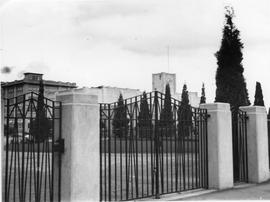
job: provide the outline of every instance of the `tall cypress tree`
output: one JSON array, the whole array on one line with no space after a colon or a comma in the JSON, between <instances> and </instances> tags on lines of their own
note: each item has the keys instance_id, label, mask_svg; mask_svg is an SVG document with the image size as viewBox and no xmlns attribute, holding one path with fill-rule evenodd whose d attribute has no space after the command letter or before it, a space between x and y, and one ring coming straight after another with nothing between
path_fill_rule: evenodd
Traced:
<instances>
[{"instance_id":1,"label":"tall cypress tree","mask_svg":"<svg viewBox=\"0 0 270 202\"><path fill-rule=\"evenodd\" d=\"M189 105L189 99L188 95L187 86L185 83L183 86L181 97L181 105Z\"/></svg>"},{"instance_id":2,"label":"tall cypress tree","mask_svg":"<svg viewBox=\"0 0 270 202\"><path fill-rule=\"evenodd\" d=\"M169 84L166 84L165 95L164 105L162 111L161 109L160 118L160 126L166 127L174 125L173 124L173 115L171 103L171 97L170 88Z\"/></svg>"},{"instance_id":3,"label":"tall cypress tree","mask_svg":"<svg viewBox=\"0 0 270 202\"><path fill-rule=\"evenodd\" d=\"M242 63L243 57L242 52L243 44L240 39L240 32L235 26L232 20L234 16L233 8L229 9L227 7L225 16L226 20L225 25L223 29L223 37L221 42L221 46L215 55L217 59L217 64L218 66L216 74L216 93L215 102L224 102L229 103L233 106L237 107L250 105L246 83L243 75L244 69Z\"/></svg>"},{"instance_id":4,"label":"tall cypress tree","mask_svg":"<svg viewBox=\"0 0 270 202\"><path fill-rule=\"evenodd\" d=\"M205 87L203 82L201 93L200 104L206 103L205 91Z\"/></svg>"},{"instance_id":5,"label":"tall cypress tree","mask_svg":"<svg viewBox=\"0 0 270 202\"><path fill-rule=\"evenodd\" d=\"M143 96L140 103L140 111L138 117L138 123L139 127L149 127L151 122L151 116L148 104L147 97L146 93L144 92L143 91Z\"/></svg>"},{"instance_id":6,"label":"tall cypress tree","mask_svg":"<svg viewBox=\"0 0 270 202\"><path fill-rule=\"evenodd\" d=\"M149 108L148 102L147 100L147 96L146 92L143 92L143 95L140 104L140 111L138 117L138 125L140 129L140 136L143 137L147 137L150 132L150 128L152 123L151 114Z\"/></svg>"},{"instance_id":7,"label":"tall cypress tree","mask_svg":"<svg viewBox=\"0 0 270 202\"><path fill-rule=\"evenodd\" d=\"M191 107L189 103L189 100L187 86L185 83L183 86L181 98L181 103L179 107L177 112L178 116L178 130L181 137L188 136L192 125L192 111Z\"/></svg>"},{"instance_id":8,"label":"tall cypress tree","mask_svg":"<svg viewBox=\"0 0 270 202\"><path fill-rule=\"evenodd\" d=\"M260 82L256 82L256 88L255 95L254 106L264 106L264 103L262 90Z\"/></svg>"},{"instance_id":9,"label":"tall cypress tree","mask_svg":"<svg viewBox=\"0 0 270 202\"><path fill-rule=\"evenodd\" d=\"M36 112L36 116L33 122L31 123L30 124L30 133L33 137L35 141L40 142L41 142L49 138L50 132L51 124L50 120L46 117L46 108L44 102L44 85L42 80L40 80L39 88L39 92L38 96Z\"/></svg>"},{"instance_id":10,"label":"tall cypress tree","mask_svg":"<svg viewBox=\"0 0 270 202\"><path fill-rule=\"evenodd\" d=\"M117 105L114 109L114 115L112 124L113 126L113 133L118 137L124 137L126 129L125 131L125 129L128 125L129 121L127 117L127 115L126 111L122 94L120 93L118 100Z\"/></svg>"}]
</instances>

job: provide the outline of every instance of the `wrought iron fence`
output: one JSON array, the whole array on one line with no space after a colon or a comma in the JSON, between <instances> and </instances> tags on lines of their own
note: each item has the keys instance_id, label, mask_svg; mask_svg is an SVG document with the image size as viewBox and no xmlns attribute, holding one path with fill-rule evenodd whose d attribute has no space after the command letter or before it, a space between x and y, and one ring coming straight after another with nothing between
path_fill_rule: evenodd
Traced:
<instances>
[{"instance_id":1,"label":"wrought iron fence","mask_svg":"<svg viewBox=\"0 0 270 202\"><path fill-rule=\"evenodd\" d=\"M4 201L18 201L22 202L27 201L60 201L60 194L61 186L60 182L61 174L60 169L61 159L60 152L55 154L60 144L57 145L57 141L61 140L61 102L57 102L43 97L43 95L31 92L17 97L4 100L5 104L4 129L5 141L4 145L5 153L5 171L3 177L5 180L3 197Z\"/></svg>"},{"instance_id":2,"label":"wrought iron fence","mask_svg":"<svg viewBox=\"0 0 270 202\"><path fill-rule=\"evenodd\" d=\"M232 131L233 151L233 162L234 182L248 182L248 172L247 141L247 122L246 122L248 118L247 113L243 111L236 107L232 107L231 109L232 115Z\"/></svg>"},{"instance_id":3,"label":"wrought iron fence","mask_svg":"<svg viewBox=\"0 0 270 202\"><path fill-rule=\"evenodd\" d=\"M100 197L101 201L124 200L130 200L154 196L158 198L160 194L179 192L188 190L208 187L208 170L207 147L207 113L206 109L195 108L188 105L186 106L177 100L171 98L169 110L165 111L165 95L156 91L147 94L126 99L119 107L118 103L100 104Z\"/></svg>"}]
</instances>

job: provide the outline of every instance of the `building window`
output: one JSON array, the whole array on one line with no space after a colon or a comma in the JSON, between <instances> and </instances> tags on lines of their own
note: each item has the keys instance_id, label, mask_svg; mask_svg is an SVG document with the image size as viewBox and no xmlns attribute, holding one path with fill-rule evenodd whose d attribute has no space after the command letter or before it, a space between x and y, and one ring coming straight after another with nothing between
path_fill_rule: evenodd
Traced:
<instances>
[{"instance_id":1,"label":"building window","mask_svg":"<svg viewBox=\"0 0 270 202\"><path fill-rule=\"evenodd\" d=\"M24 93L23 92L23 90L22 86L20 86L16 88L17 95L20 94Z\"/></svg>"},{"instance_id":2,"label":"building window","mask_svg":"<svg viewBox=\"0 0 270 202\"><path fill-rule=\"evenodd\" d=\"M8 91L8 98L10 98L14 97L14 88L9 88Z\"/></svg>"},{"instance_id":3,"label":"building window","mask_svg":"<svg viewBox=\"0 0 270 202\"><path fill-rule=\"evenodd\" d=\"M9 95L11 93L14 93L14 88L9 88L8 91Z\"/></svg>"},{"instance_id":4,"label":"building window","mask_svg":"<svg viewBox=\"0 0 270 202\"><path fill-rule=\"evenodd\" d=\"M37 75L32 75L32 80L38 81L41 80L41 76Z\"/></svg>"}]
</instances>

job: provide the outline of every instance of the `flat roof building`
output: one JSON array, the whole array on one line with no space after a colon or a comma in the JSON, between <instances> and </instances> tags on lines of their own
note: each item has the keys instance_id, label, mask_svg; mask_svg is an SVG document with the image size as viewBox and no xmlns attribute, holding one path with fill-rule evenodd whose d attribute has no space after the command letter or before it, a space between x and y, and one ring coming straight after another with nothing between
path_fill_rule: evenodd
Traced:
<instances>
[{"instance_id":1,"label":"flat roof building","mask_svg":"<svg viewBox=\"0 0 270 202\"><path fill-rule=\"evenodd\" d=\"M21 80L17 80L9 82L1 82L2 96L2 98L12 98L30 92L34 92L38 93L40 80L42 80L43 74L28 72L24 74L24 78ZM77 88L76 83L57 81L47 80L43 80L44 88L44 96L50 99L55 100L55 93L58 92L72 89Z\"/></svg>"}]
</instances>

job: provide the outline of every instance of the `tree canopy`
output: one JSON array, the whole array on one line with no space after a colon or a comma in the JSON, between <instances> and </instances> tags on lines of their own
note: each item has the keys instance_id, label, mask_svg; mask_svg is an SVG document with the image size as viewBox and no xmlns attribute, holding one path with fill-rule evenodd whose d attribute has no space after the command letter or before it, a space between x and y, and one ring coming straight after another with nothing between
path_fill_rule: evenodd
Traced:
<instances>
[{"instance_id":1,"label":"tree canopy","mask_svg":"<svg viewBox=\"0 0 270 202\"><path fill-rule=\"evenodd\" d=\"M181 98L181 103L179 107L177 112L178 116L178 130L180 137L190 136L189 135L191 130L192 124L192 111L191 107L189 103L189 98L188 93L187 86L185 83L183 86Z\"/></svg>"},{"instance_id":2,"label":"tree canopy","mask_svg":"<svg viewBox=\"0 0 270 202\"><path fill-rule=\"evenodd\" d=\"M147 99L147 95L144 91L143 94L140 104L140 109L138 117L138 123L139 127L150 127L151 123L152 119L151 121L151 116L148 103Z\"/></svg>"},{"instance_id":3,"label":"tree canopy","mask_svg":"<svg viewBox=\"0 0 270 202\"><path fill-rule=\"evenodd\" d=\"M40 80L39 89L38 99L37 102L36 115L35 119L31 122L30 123L30 134L34 139L35 141L40 142L41 142L48 139L50 136L50 130L52 126L51 122L46 115L46 108L44 102L44 85L42 80Z\"/></svg>"},{"instance_id":4,"label":"tree canopy","mask_svg":"<svg viewBox=\"0 0 270 202\"><path fill-rule=\"evenodd\" d=\"M170 88L169 84L166 84L165 94L164 103L163 107L160 114L160 126L168 127L173 125L173 116L171 98Z\"/></svg>"},{"instance_id":5,"label":"tree canopy","mask_svg":"<svg viewBox=\"0 0 270 202\"><path fill-rule=\"evenodd\" d=\"M243 43L241 42L239 30L236 28L233 22L234 13L232 8L227 8L225 16L226 21L223 30L223 35L220 48L215 55L217 59L217 64L218 66L216 74L216 93L215 102L222 102L229 103L233 106L237 107L250 105L246 83L243 75L244 69L242 64L243 56L242 51L243 47Z\"/></svg>"},{"instance_id":6,"label":"tree canopy","mask_svg":"<svg viewBox=\"0 0 270 202\"><path fill-rule=\"evenodd\" d=\"M123 97L121 93L120 94L118 100L117 105L114 109L114 115L112 124L113 126L113 133L118 137L124 137L126 134L125 135L126 129L124 128L128 127L128 126L129 121L127 117L126 106L125 108Z\"/></svg>"}]
</instances>

